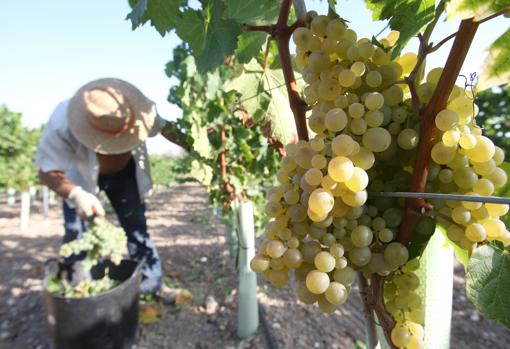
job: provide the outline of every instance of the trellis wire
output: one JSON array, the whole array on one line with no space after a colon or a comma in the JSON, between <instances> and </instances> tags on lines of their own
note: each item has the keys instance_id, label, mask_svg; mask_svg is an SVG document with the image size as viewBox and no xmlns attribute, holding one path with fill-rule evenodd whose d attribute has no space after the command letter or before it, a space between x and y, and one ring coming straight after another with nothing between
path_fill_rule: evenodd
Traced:
<instances>
[{"instance_id":1,"label":"trellis wire","mask_svg":"<svg viewBox=\"0 0 510 349\"><path fill-rule=\"evenodd\" d=\"M370 192L367 194L371 197L384 197L407 198L430 199L435 199L455 201L481 202L483 203L510 204L510 198L489 196L479 196L469 195L451 194L433 193L411 192Z\"/></svg>"}]
</instances>

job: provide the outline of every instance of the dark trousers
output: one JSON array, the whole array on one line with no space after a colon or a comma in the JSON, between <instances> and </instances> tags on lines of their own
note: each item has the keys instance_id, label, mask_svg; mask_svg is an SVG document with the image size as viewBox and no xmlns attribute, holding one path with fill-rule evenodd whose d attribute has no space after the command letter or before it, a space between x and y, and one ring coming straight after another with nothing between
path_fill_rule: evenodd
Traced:
<instances>
[{"instance_id":1,"label":"dark trousers","mask_svg":"<svg viewBox=\"0 0 510 349\"><path fill-rule=\"evenodd\" d=\"M162 281L162 273L160 260L156 249L147 231L147 227L145 215L145 205L139 196L135 173L136 168L133 158L124 169L117 173L109 175L100 175L98 179L99 186L106 194L117 215L120 224L126 233L128 242L128 250L131 258L137 261L146 260L142 270L143 277L141 287L141 292L155 292L161 287ZM87 222L79 217L76 213L75 209L70 207L64 200L64 220L65 234L63 239L64 243L71 241L80 237L87 228ZM68 260L68 262L74 262L84 257L82 256L75 256Z\"/></svg>"}]
</instances>

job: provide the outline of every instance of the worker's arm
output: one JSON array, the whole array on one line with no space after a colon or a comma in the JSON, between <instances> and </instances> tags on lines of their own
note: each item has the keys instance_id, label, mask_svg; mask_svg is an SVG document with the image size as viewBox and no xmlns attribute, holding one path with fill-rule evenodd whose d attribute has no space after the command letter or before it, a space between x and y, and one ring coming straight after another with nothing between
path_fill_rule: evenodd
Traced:
<instances>
[{"instance_id":1,"label":"worker's arm","mask_svg":"<svg viewBox=\"0 0 510 349\"><path fill-rule=\"evenodd\" d=\"M62 171L53 171L45 172L39 171L39 177L42 183L58 194L60 196L66 199L68 198L70 193L77 185L73 183L68 179L67 179Z\"/></svg>"}]
</instances>

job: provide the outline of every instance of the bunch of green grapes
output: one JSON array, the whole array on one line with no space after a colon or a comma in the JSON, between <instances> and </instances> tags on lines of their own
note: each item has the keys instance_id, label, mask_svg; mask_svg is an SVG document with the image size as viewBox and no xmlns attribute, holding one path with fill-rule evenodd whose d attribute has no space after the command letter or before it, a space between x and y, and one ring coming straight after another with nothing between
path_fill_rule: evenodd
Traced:
<instances>
[{"instance_id":1,"label":"bunch of green grapes","mask_svg":"<svg viewBox=\"0 0 510 349\"><path fill-rule=\"evenodd\" d=\"M408 52L392 61L390 53L398 38L398 32L392 32L376 46L367 38L360 38L339 19L318 16L313 19L309 28L298 28L292 37L296 45L296 62L303 67L304 97L311 110L308 123L315 135L310 141L288 144L277 175L279 185L268 189L265 212L271 219L265 230L266 239L251 262L251 268L277 287L285 287L292 271L299 283L296 296L306 304L317 304L323 312L332 313L347 299L358 272L369 278L376 274L386 278L385 289L386 307L397 321L392 338L394 345L411 349L423 347L423 321L421 300L414 290L420 283L414 272L419 261L409 260L408 248L395 240L404 216L404 200L391 198L369 198L367 192L408 191L419 141L419 116L414 114L408 87L400 82L416 67L417 55ZM474 122L476 109L462 88L456 87L452 92L447 110L438 114L436 124L442 133L432 152L427 192L491 194L490 183L497 189L507 181L504 172L496 166L503 161L504 154L480 133ZM508 207L504 205L444 202L431 202L443 218L451 217L453 227L447 230L463 229L454 240L469 248L475 243L493 237L510 243L509 234L497 217L506 213ZM434 69L416 89L421 102L428 103L442 71ZM424 215L418 221L413 236L429 237L436 228L436 215ZM483 226L486 235L479 233Z\"/></svg>"},{"instance_id":2,"label":"bunch of green grapes","mask_svg":"<svg viewBox=\"0 0 510 349\"><path fill-rule=\"evenodd\" d=\"M82 237L62 245L60 249L60 255L67 258L74 254L79 254L83 252L88 254L82 262L82 266L87 270L89 270L100 261L106 259L110 260L117 265L121 262L123 253L127 243L127 238L123 229L115 226L105 220L100 221L92 224L87 231L83 233Z\"/></svg>"}]
</instances>

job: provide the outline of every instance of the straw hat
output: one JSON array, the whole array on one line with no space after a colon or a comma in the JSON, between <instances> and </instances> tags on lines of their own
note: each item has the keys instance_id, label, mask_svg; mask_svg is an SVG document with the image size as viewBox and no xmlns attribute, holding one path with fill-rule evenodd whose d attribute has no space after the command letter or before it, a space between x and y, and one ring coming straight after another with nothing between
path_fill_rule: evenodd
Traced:
<instances>
[{"instance_id":1,"label":"straw hat","mask_svg":"<svg viewBox=\"0 0 510 349\"><path fill-rule=\"evenodd\" d=\"M105 154L118 154L130 151L146 139L153 125L157 113L154 103L147 98L134 86L123 80L111 78L104 78L90 82L79 89L71 99L69 105L67 115L69 128L79 142L98 153Z\"/></svg>"}]
</instances>

